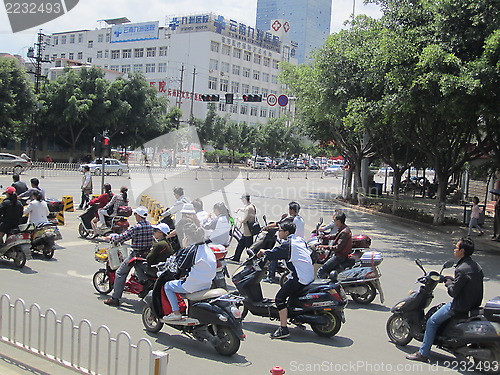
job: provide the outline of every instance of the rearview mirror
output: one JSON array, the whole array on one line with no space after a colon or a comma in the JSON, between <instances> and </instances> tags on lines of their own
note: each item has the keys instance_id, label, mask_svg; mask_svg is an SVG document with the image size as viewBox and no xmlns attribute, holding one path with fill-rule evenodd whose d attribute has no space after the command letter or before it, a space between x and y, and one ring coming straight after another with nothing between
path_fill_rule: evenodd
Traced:
<instances>
[{"instance_id":1,"label":"rearview mirror","mask_svg":"<svg viewBox=\"0 0 500 375\"><path fill-rule=\"evenodd\" d=\"M453 267L455 263L453 260L449 260L443 264L443 269L445 269Z\"/></svg>"},{"instance_id":2,"label":"rearview mirror","mask_svg":"<svg viewBox=\"0 0 500 375\"><path fill-rule=\"evenodd\" d=\"M424 272L425 275L426 273L426 272L424 268L423 267L422 263L420 259L416 259L415 262L420 269Z\"/></svg>"}]
</instances>

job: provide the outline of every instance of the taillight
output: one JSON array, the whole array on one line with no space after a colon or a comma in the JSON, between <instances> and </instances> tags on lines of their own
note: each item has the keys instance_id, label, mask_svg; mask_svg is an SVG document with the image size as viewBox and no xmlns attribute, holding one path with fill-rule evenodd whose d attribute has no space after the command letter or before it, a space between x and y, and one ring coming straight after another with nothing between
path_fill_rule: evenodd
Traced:
<instances>
[{"instance_id":1,"label":"taillight","mask_svg":"<svg viewBox=\"0 0 500 375\"><path fill-rule=\"evenodd\" d=\"M375 272L371 271L365 275L365 279L374 278L378 277L377 276L377 274Z\"/></svg>"},{"instance_id":2,"label":"taillight","mask_svg":"<svg viewBox=\"0 0 500 375\"><path fill-rule=\"evenodd\" d=\"M344 300L342 298L339 294L336 289L330 289L328 292L333 298L340 302Z\"/></svg>"},{"instance_id":3,"label":"taillight","mask_svg":"<svg viewBox=\"0 0 500 375\"><path fill-rule=\"evenodd\" d=\"M30 233L22 233L22 239L29 240L31 239Z\"/></svg>"}]
</instances>

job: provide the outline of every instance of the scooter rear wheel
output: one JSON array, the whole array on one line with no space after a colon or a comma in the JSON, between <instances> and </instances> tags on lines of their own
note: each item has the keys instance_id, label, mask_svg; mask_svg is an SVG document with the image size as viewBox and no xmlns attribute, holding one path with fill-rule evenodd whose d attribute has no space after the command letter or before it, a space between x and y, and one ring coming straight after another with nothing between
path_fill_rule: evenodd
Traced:
<instances>
[{"instance_id":1,"label":"scooter rear wheel","mask_svg":"<svg viewBox=\"0 0 500 375\"><path fill-rule=\"evenodd\" d=\"M97 291L101 294L108 294L113 289L113 285L111 285L109 275L108 275L106 270L102 269L96 272L93 277L93 285L96 290Z\"/></svg>"},{"instance_id":2,"label":"scooter rear wheel","mask_svg":"<svg viewBox=\"0 0 500 375\"><path fill-rule=\"evenodd\" d=\"M487 374L500 374L500 346L493 344L483 344L478 346L481 349L488 349L491 351L491 355L489 359L485 360L473 358L475 367L476 370Z\"/></svg>"},{"instance_id":3,"label":"scooter rear wheel","mask_svg":"<svg viewBox=\"0 0 500 375\"><path fill-rule=\"evenodd\" d=\"M356 294L351 294L351 298L357 303L362 304L370 304L375 298L377 293L376 289L372 283L368 282L367 284L366 282L367 291L366 293L362 295Z\"/></svg>"},{"instance_id":4,"label":"scooter rear wheel","mask_svg":"<svg viewBox=\"0 0 500 375\"><path fill-rule=\"evenodd\" d=\"M331 337L335 335L339 332L342 323L340 318L337 314L330 312L322 312L318 315L321 315L328 319L328 323L323 325L315 324L310 325L312 329L318 336L325 337Z\"/></svg>"},{"instance_id":5,"label":"scooter rear wheel","mask_svg":"<svg viewBox=\"0 0 500 375\"><path fill-rule=\"evenodd\" d=\"M78 229L79 235L84 238L88 237L90 233L85 227L83 224L84 223L80 223Z\"/></svg>"},{"instance_id":6,"label":"scooter rear wheel","mask_svg":"<svg viewBox=\"0 0 500 375\"><path fill-rule=\"evenodd\" d=\"M237 336L232 329L226 326L217 326L217 335L220 340L218 344L214 347L219 354L226 356L230 356L236 353L240 346L240 340Z\"/></svg>"},{"instance_id":7,"label":"scooter rear wheel","mask_svg":"<svg viewBox=\"0 0 500 375\"><path fill-rule=\"evenodd\" d=\"M145 328L148 332L155 333L159 332L162 328L163 327L163 323L156 317L150 305L145 305L142 311L142 321Z\"/></svg>"},{"instance_id":8,"label":"scooter rear wheel","mask_svg":"<svg viewBox=\"0 0 500 375\"><path fill-rule=\"evenodd\" d=\"M412 339L410 328L407 322L401 315L397 314L393 314L388 320L386 324L386 331L389 338L395 344L400 346L404 346L408 344Z\"/></svg>"},{"instance_id":9,"label":"scooter rear wheel","mask_svg":"<svg viewBox=\"0 0 500 375\"><path fill-rule=\"evenodd\" d=\"M25 266L26 262L26 256L22 249L19 247L18 246L15 250L16 252L15 256L13 260L14 261L14 265L18 268L22 268Z\"/></svg>"},{"instance_id":10,"label":"scooter rear wheel","mask_svg":"<svg viewBox=\"0 0 500 375\"><path fill-rule=\"evenodd\" d=\"M43 255L45 259L51 259L53 257L54 253L54 246L50 245L48 245L44 247L43 251Z\"/></svg>"}]
</instances>

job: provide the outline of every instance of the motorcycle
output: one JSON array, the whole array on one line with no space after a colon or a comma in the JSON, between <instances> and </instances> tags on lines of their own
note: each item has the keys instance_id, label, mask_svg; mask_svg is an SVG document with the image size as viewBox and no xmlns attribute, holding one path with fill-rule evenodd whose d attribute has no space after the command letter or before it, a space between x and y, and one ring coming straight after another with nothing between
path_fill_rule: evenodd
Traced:
<instances>
[{"instance_id":1,"label":"motorcycle","mask_svg":"<svg viewBox=\"0 0 500 375\"><path fill-rule=\"evenodd\" d=\"M498 374L500 361L500 297L496 297L487 302L484 308L472 312L466 317L457 316L450 319L439 328L434 343L438 347L458 356L472 359L477 370L489 373ZM427 321L443 304L432 307L425 313L425 309L431 304L433 297L433 292L439 283L447 281L442 274L443 270L453 266L453 261L446 262L439 273L435 271L426 272L420 260L416 259L416 264L425 274L417 279L421 286L407 297L395 305L391 310L392 314L387 321L386 328L389 339L397 345L405 346L413 339L423 341Z\"/></svg>"},{"instance_id":2,"label":"motorcycle","mask_svg":"<svg viewBox=\"0 0 500 375\"><path fill-rule=\"evenodd\" d=\"M19 228L20 228L21 232L25 232L29 233L31 242L31 250L32 254L39 253L43 255L46 259L50 259L54 256L55 244L56 239L62 238L58 229L57 225L51 222L45 222L47 223L33 224L34 223L26 224L21 224Z\"/></svg>"},{"instance_id":3,"label":"motorcycle","mask_svg":"<svg viewBox=\"0 0 500 375\"><path fill-rule=\"evenodd\" d=\"M111 247L111 244L96 244L95 260L101 263L105 263L105 267L98 270L93 276L93 285L97 292L104 295L108 294L113 290L114 282L116 278L116 271L119 267L125 258L127 250L126 246ZM141 284L135 273L132 273L125 283L123 292L128 293L135 294L142 298L151 290L158 276L147 273L148 280L145 284ZM127 263L131 266L138 265L147 269L146 259L139 257L134 257Z\"/></svg>"},{"instance_id":4,"label":"motorcycle","mask_svg":"<svg viewBox=\"0 0 500 375\"><path fill-rule=\"evenodd\" d=\"M385 300L380 280L381 273L378 267L383 260L381 253L374 251L364 251L370 248L371 244L371 237L364 235L353 236L353 253L349 255L349 259L341 265L337 267L338 277L338 281L343 287L345 292L356 302L360 304L370 304L375 298L378 292L381 303ZM315 254L313 257L319 265L323 263L328 259L328 252L323 249L318 248L317 245L323 244L322 236L318 236L318 229L322 222L321 219L312 236L307 243L309 247ZM287 278L289 272L287 268L278 267L276 272L280 273L280 285L283 285Z\"/></svg>"},{"instance_id":5,"label":"motorcycle","mask_svg":"<svg viewBox=\"0 0 500 375\"><path fill-rule=\"evenodd\" d=\"M309 324L314 332L321 337L331 337L338 333L343 322L345 324L344 308L347 304L347 297L341 285L336 280L336 272L332 272L330 280L315 281L307 286L289 300L288 305L288 317L291 323L296 325ZM240 295L244 297L242 318L246 318L248 311L257 316L267 317L273 320L279 319L279 313L274 301L263 297L261 282L267 272L267 261L254 255L249 251L250 256L234 273L232 280Z\"/></svg>"},{"instance_id":6,"label":"motorcycle","mask_svg":"<svg viewBox=\"0 0 500 375\"><path fill-rule=\"evenodd\" d=\"M237 306L243 298L232 294L221 288L203 290L198 292L186 294L187 306L180 294L178 297L181 314L187 314L187 318L179 321L163 321L162 317L171 313L172 310L164 291L164 283L175 278L175 272L171 266L173 262L173 256L167 262L166 270L159 276L153 288L144 299L145 305L142 312L143 325L148 332L155 333L160 331L165 324L183 333L192 338L201 342L208 341L220 355L231 356L238 351L240 344L246 337L242 329L241 313Z\"/></svg>"},{"instance_id":7,"label":"motorcycle","mask_svg":"<svg viewBox=\"0 0 500 375\"><path fill-rule=\"evenodd\" d=\"M27 232L23 232L18 229L14 229L8 235L6 240L0 248L0 259L13 260L14 264L17 268L23 268L25 265L27 260L32 259L30 248L31 248L31 243L30 234Z\"/></svg>"},{"instance_id":8,"label":"motorcycle","mask_svg":"<svg viewBox=\"0 0 500 375\"><path fill-rule=\"evenodd\" d=\"M125 206L119 208L116 216L112 217L105 215L106 227L101 227L97 223L97 233L94 233L91 222L98 210L98 203L90 206L78 217L80 221L78 229L79 235L84 238L85 238L92 234L98 236L107 236L112 233L122 234L129 226L128 218L132 213L132 208Z\"/></svg>"}]
</instances>

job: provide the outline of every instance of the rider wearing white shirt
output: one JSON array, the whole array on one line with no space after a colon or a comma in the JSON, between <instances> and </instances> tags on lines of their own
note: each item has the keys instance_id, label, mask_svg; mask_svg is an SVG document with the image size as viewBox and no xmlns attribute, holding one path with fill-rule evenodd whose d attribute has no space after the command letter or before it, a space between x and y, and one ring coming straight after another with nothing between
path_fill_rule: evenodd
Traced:
<instances>
[{"instance_id":1,"label":"rider wearing white shirt","mask_svg":"<svg viewBox=\"0 0 500 375\"><path fill-rule=\"evenodd\" d=\"M25 208L23 214L28 216L28 223L38 224L43 223L48 223L48 217L49 212L48 206L46 201L42 200L42 196L40 192L34 189L31 196L33 199Z\"/></svg>"}]
</instances>

